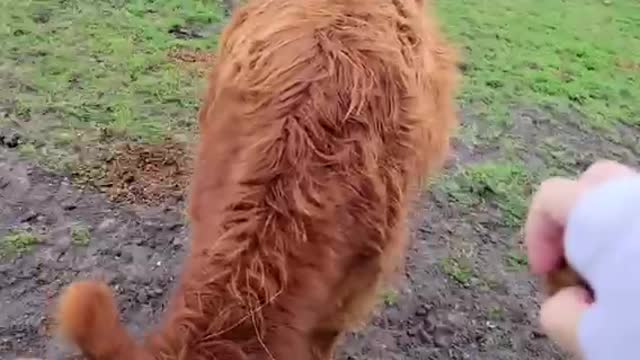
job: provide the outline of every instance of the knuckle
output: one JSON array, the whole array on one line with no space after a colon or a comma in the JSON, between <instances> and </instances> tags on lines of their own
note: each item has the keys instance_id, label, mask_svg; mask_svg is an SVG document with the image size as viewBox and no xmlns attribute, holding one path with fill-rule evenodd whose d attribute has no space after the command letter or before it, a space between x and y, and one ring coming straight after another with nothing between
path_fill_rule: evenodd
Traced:
<instances>
[{"instance_id":1,"label":"knuckle","mask_svg":"<svg viewBox=\"0 0 640 360\"><path fill-rule=\"evenodd\" d=\"M610 179L632 174L636 172L631 168L616 161L608 160L599 160L594 163L584 172L580 178L580 182L588 186L596 185Z\"/></svg>"},{"instance_id":2,"label":"knuckle","mask_svg":"<svg viewBox=\"0 0 640 360\"><path fill-rule=\"evenodd\" d=\"M551 177L541 182L536 192L533 196L532 202L532 206L536 206L542 199L546 199L549 194L555 193L557 189L564 186L570 182L574 182L571 180L566 178L560 177Z\"/></svg>"},{"instance_id":3,"label":"knuckle","mask_svg":"<svg viewBox=\"0 0 640 360\"><path fill-rule=\"evenodd\" d=\"M585 173L594 173L607 172L614 169L625 168L625 166L615 161L606 159L602 159L595 161L592 165L588 167Z\"/></svg>"}]
</instances>

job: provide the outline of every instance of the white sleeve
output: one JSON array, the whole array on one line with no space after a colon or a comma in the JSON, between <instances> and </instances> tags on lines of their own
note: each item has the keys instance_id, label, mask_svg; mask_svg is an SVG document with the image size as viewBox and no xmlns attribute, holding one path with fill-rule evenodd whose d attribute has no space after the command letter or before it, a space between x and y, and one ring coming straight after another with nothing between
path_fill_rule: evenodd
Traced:
<instances>
[{"instance_id":1,"label":"white sleeve","mask_svg":"<svg viewBox=\"0 0 640 360\"><path fill-rule=\"evenodd\" d=\"M566 229L565 242L567 260L584 278L594 290L595 302L582 319L579 331L579 342L586 360L623 360L640 359L640 176L630 176L605 183L584 196L570 215Z\"/></svg>"}]
</instances>

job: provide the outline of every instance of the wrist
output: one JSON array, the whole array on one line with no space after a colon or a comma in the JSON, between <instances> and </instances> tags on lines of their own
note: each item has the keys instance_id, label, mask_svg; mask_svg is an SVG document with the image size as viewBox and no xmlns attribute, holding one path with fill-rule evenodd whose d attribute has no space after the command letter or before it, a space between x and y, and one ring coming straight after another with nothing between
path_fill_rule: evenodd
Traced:
<instances>
[{"instance_id":1,"label":"wrist","mask_svg":"<svg viewBox=\"0 0 640 360\"><path fill-rule=\"evenodd\" d=\"M610 279L616 268L635 268L637 255L640 251L640 240L636 241L636 235L640 236L640 176L628 176L609 181L600 185L588 192L580 199L568 218L565 234L565 252L568 263L591 285L596 294L600 288L611 285Z\"/></svg>"},{"instance_id":2,"label":"wrist","mask_svg":"<svg viewBox=\"0 0 640 360\"><path fill-rule=\"evenodd\" d=\"M640 330L640 314L634 311L636 302L630 301L626 304L596 303L587 310L580 321L578 329L578 343L579 353L584 355L580 359L589 360L605 360L609 359L624 360L635 360L638 356L638 348L636 344Z\"/></svg>"}]
</instances>

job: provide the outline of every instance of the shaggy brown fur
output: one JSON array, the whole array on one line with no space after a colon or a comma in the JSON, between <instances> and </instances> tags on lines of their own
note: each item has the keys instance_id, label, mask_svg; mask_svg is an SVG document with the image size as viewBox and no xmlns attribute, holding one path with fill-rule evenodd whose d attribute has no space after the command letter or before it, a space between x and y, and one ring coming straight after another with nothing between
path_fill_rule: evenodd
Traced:
<instances>
[{"instance_id":1,"label":"shaggy brown fur","mask_svg":"<svg viewBox=\"0 0 640 360\"><path fill-rule=\"evenodd\" d=\"M237 10L223 35L200 117L201 138L191 190L190 213L193 229L192 245L182 276L162 325L141 344L134 342L119 321L115 303L106 286L88 281L72 285L60 303L61 330L91 359L206 359L229 360L252 359L331 359L339 334L365 321L374 304L379 285L402 262L407 238L407 213L423 178L441 167L449 149L449 135L455 124L454 87L457 77L455 56L417 0L254 0Z\"/></svg>"},{"instance_id":2,"label":"shaggy brown fur","mask_svg":"<svg viewBox=\"0 0 640 360\"><path fill-rule=\"evenodd\" d=\"M564 266L545 275L543 279L544 292L546 296L552 296L560 290L567 287L576 286L581 286L591 290L589 285L584 280L574 269L567 264L564 264Z\"/></svg>"}]
</instances>

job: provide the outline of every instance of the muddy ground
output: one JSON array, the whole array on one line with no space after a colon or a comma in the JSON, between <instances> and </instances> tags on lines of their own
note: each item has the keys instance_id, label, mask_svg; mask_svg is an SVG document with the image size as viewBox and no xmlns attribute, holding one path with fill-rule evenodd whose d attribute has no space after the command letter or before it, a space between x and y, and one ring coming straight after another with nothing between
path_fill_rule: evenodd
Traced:
<instances>
[{"instance_id":1,"label":"muddy ground","mask_svg":"<svg viewBox=\"0 0 640 360\"><path fill-rule=\"evenodd\" d=\"M76 187L69 178L49 173L19 158L13 142L4 141L0 151L0 235L21 230L37 235L38 242L31 248L14 249L14 255L0 259L0 359L12 359L19 355L39 356L48 359L62 359L71 353L51 338L49 313L56 297L63 286L77 278L98 277L106 279L117 292L126 320L136 333L156 320L173 285L188 234L183 213L184 201L179 198L163 200L157 205L112 202L106 193ZM537 283L527 275L526 265L510 269L504 262L505 254L519 245L519 234L504 226L501 214L489 205L474 210L459 206L435 186L421 201L415 213L413 244L407 257L406 271L396 293L386 294L380 312L366 329L347 337L338 357L343 360L458 359L559 359L563 358L536 329ZM558 116L533 108L515 111L512 135L532 144L552 141L563 144L571 162L554 164L579 168L600 157L611 157L634 163L638 156L635 130L623 129L616 141L590 137L571 119L571 115ZM494 147L475 148L458 142L454 160L449 169L500 155ZM530 166L544 167L549 157L539 149L529 148L522 155ZM441 264L453 255L466 257L471 263L468 269L451 269ZM79 238L77 229L87 229L87 236Z\"/></svg>"}]
</instances>

